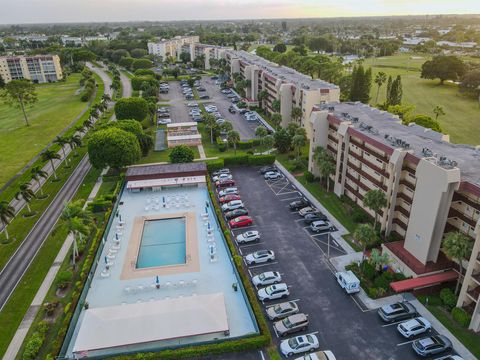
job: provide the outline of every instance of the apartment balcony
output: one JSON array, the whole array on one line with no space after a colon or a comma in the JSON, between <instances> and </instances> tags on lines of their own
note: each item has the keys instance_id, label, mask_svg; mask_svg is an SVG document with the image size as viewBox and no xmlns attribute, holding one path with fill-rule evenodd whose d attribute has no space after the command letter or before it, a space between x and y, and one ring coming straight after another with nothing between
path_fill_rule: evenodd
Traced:
<instances>
[{"instance_id":1,"label":"apartment balcony","mask_svg":"<svg viewBox=\"0 0 480 360\"><path fill-rule=\"evenodd\" d=\"M392 242L384 243L384 246L415 273L415 274L419 275L442 271L443 270L451 269L454 267L454 263L451 261L440 251L436 262L428 261L425 265L421 262L413 255L404 248L404 241L398 241Z\"/></svg>"},{"instance_id":2,"label":"apartment balcony","mask_svg":"<svg viewBox=\"0 0 480 360\"><path fill-rule=\"evenodd\" d=\"M352 187L347 183L345 183L345 188L351 193L357 197L358 199L363 200L363 197L358 191L353 189L353 187Z\"/></svg>"},{"instance_id":3,"label":"apartment balcony","mask_svg":"<svg viewBox=\"0 0 480 360\"><path fill-rule=\"evenodd\" d=\"M400 205L396 205L394 209L394 210L399 212L403 214L405 217L409 218L410 216L410 212L406 209Z\"/></svg>"},{"instance_id":4,"label":"apartment balcony","mask_svg":"<svg viewBox=\"0 0 480 360\"><path fill-rule=\"evenodd\" d=\"M402 199L411 205L413 203L413 199L409 196L406 194L402 192L398 192L397 195L397 197Z\"/></svg>"},{"instance_id":5,"label":"apartment balcony","mask_svg":"<svg viewBox=\"0 0 480 360\"><path fill-rule=\"evenodd\" d=\"M398 218L394 218L392 221L392 223L397 225L401 227L404 231L407 231L408 227L408 225L403 222L403 221Z\"/></svg>"},{"instance_id":6,"label":"apartment balcony","mask_svg":"<svg viewBox=\"0 0 480 360\"><path fill-rule=\"evenodd\" d=\"M476 304L476 302L470 302L469 304L465 305L462 307L466 312L472 316L475 310Z\"/></svg>"},{"instance_id":7,"label":"apartment balcony","mask_svg":"<svg viewBox=\"0 0 480 360\"><path fill-rule=\"evenodd\" d=\"M472 274L472 278L479 286L480 284L480 271L477 271Z\"/></svg>"},{"instance_id":8,"label":"apartment balcony","mask_svg":"<svg viewBox=\"0 0 480 360\"><path fill-rule=\"evenodd\" d=\"M474 288L467 291L468 296L475 302L477 302L480 294L480 286L479 286L474 287Z\"/></svg>"},{"instance_id":9,"label":"apartment balcony","mask_svg":"<svg viewBox=\"0 0 480 360\"><path fill-rule=\"evenodd\" d=\"M407 166L403 166L402 169L402 171L406 171L413 175L415 175L416 171L411 168Z\"/></svg>"},{"instance_id":10,"label":"apartment balcony","mask_svg":"<svg viewBox=\"0 0 480 360\"><path fill-rule=\"evenodd\" d=\"M327 150L331 151L334 155L334 159L336 157L337 151L334 147L329 144L327 144Z\"/></svg>"},{"instance_id":11,"label":"apartment balcony","mask_svg":"<svg viewBox=\"0 0 480 360\"><path fill-rule=\"evenodd\" d=\"M363 144L351 137L350 138L350 142L351 142L357 146L371 155L379 159L380 159L386 163L390 162L388 156L384 155L381 154L370 148L369 148Z\"/></svg>"},{"instance_id":12,"label":"apartment balcony","mask_svg":"<svg viewBox=\"0 0 480 360\"><path fill-rule=\"evenodd\" d=\"M346 174L347 178L348 178L357 185L361 188L366 192L370 191L371 190L367 185L363 183L358 179L356 178L347 171Z\"/></svg>"},{"instance_id":13,"label":"apartment balcony","mask_svg":"<svg viewBox=\"0 0 480 360\"><path fill-rule=\"evenodd\" d=\"M373 164L362 156L357 154L356 153L352 151L353 152L349 152L349 155L352 155L353 157L361 162L373 170L379 173L385 177L388 178L389 176L389 174L383 169Z\"/></svg>"},{"instance_id":14,"label":"apartment balcony","mask_svg":"<svg viewBox=\"0 0 480 360\"><path fill-rule=\"evenodd\" d=\"M412 190L413 191L415 191L415 185L412 183L404 179L402 179L398 182L402 185L406 186Z\"/></svg>"},{"instance_id":15,"label":"apartment balcony","mask_svg":"<svg viewBox=\"0 0 480 360\"><path fill-rule=\"evenodd\" d=\"M347 165L353 169L362 176L377 186L385 191L387 191L387 186L386 186L381 182L370 175L364 171L359 167L353 164L352 162L348 161L347 160Z\"/></svg>"},{"instance_id":16,"label":"apartment balcony","mask_svg":"<svg viewBox=\"0 0 480 360\"><path fill-rule=\"evenodd\" d=\"M480 211L480 203L476 202L472 200L466 196L460 193L456 192L455 191L452 200L452 202L460 201L479 211Z\"/></svg>"},{"instance_id":17,"label":"apartment balcony","mask_svg":"<svg viewBox=\"0 0 480 360\"><path fill-rule=\"evenodd\" d=\"M337 137L336 139L333 135L329 134L328 135L328 139L329 139L334 142L337 143L338 143Z\"/></svg>"},{"instance_id":18,"label":"apartment balcony","mask_svg":"<svg viewBox=\"0 0 480 360\"><path fill-rule=\"evenodd\" d=\"M451 218L453 217L461 219L463 221L474 228L475 228L477 222L473 219L474 218L469 217L458 210L452 207L451 207L449 211L448 217Z\"/></svg>"}]
</instances>

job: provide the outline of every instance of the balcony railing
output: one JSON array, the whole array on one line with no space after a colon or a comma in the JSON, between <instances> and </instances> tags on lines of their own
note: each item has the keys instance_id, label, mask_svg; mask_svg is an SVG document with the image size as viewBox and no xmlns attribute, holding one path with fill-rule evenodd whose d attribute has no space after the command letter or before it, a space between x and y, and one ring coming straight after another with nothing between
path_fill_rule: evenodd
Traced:
<instances>
[{"instance_id":1,"label":"balcony railing","mask_svg":"<svg viewBox=\"0 0 480 360\"><path fill-rule=\"evenodd\" d=\"M474 228L475 228L476 224L476 221L472 218L469 217L458 210L452 207L451 207L449 211L448 217L450 218L455 217L459 218Z\"/></svg>"},{"instance_id":2,"label":"balcony railing","mask_svg":"<svg viewBox=\"0 0 480 360\"><path fill-rule=\"evenodd\" d=\"M408 218L410 217L410 212L408 210L404 208L400 205L396 205L394 209L396 210L394 211L397 211L401 213Z\"/></svg>"},{"instance_id":3,"label":"balcony railing","mask_svg":"<svg viewBox=\"0 0 480 360\"><path fill-rule=\"evenodd\" d=\"M477 286L472 289L467 291L467 294L471 297L473 301L477 302L479 297L480 291L480 286Z\"/></svg>"},{"instance_id":4,"label":"balcony railing","mask_svg":"<svg viewBox=\"0 0 480 360\"><path fill-rule=\"evenodd\" d=\"M371 155L375 157L380 159L385 162L388 163L389 159L388 156L384 155L381 154L375 151L354 139L355 138L350 137L350 142L351 142L357 146Z\"/></svg>"},{"instance_id":5,"label":"balcony railing","mask_svg":"<svg viewBox=\"0 0 480 360\"><path fill-rule=\"evenodd\" d=\"M399 219L398 218L394 218L392 221L393 224L396 224L400 226L403 230L407 231L408 225L403 222Z\"/></svg>"},{"instance_id":6,"label":"balcony railing","mask_svg":"<svg viewBox=\"0 0 480 360\"><path fill-rule=\"evenodd\" d=\"M409 196L402 192L398 192L397 195L397 197L402 199L407 202L407 203L411 205L413 201L413 199Z\"/></svg>"},{"instance_id":7,"label":"balcony railing","mask_svg":"<svg viewBox=\"0 0 480 360\"><path fill-rule=\"evenodd\" d=\"M353 164L352 162L348 161L347 162L348 166L352 168L362 176L364 177L377 186L385 191L387 191L387 186L386 186L380 181L376 179L364 171L359 167Z\"/></svg>"},{"instance_id":8,"label":"balcony railing","mask_svg":"<svg viewBox=\"0 0 480 360\"><path fill-rule=\"evenodd\" d=\"M470 206L479 211L480 211L480 203L476 202L475 202L466 196L460 193L456 192L455 191L453 197L452 201L454 202L457 201L460 201Z\"/></svg>"}]
</instances>

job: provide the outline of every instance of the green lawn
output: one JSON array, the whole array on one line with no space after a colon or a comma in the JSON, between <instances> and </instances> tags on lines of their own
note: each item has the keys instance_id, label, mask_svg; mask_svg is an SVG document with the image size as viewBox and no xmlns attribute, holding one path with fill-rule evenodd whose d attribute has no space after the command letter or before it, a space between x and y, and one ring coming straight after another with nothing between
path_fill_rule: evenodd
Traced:
<instances>
[{"instance_id":1,"label":"green lawn","mask_svg":"<svg viewBox=\"0 0 480 360\"><path fill-rule=\"evenodd\" d=\"M54 137L71 123L78 114L88 105L80 100L80 94L76 94L79 87L80 74L72 74L65 82L37 85L38 101L27 112L31 126L26 127L20 110L0 103L0 169L0 186L2 186L50 142Z\"/></svg>"},{"instance_id":2,"label":"green lawn","mask_svg":"<svg viewBox=\"0 0 480 360\"><path fill-rule=\"evenodd\" d=\"M458 86L452 83L446 83L440 86L438 80L427 80L419 78L421 65L430 58L423 55L402 54L389 57L383 57L375 59L367 59L364 64L372 66L373 78L377 72L382 71L392 76L401 75L403 87L403 101L415 105L414 114L425 114L434 117L433 109L437 104L444 108L446 115L438 119L444 132L450 135L451 142L458 143L465 143L475 145L480 144L480 127L476 122L480 116L480 108L477 100L458 93ZM371 99L371 104L375 104L377 90L377 86L372 82ZM385 83L380 90L378 103L382 103L385 99L386 85Z\"/></svg>"}]
</instances>

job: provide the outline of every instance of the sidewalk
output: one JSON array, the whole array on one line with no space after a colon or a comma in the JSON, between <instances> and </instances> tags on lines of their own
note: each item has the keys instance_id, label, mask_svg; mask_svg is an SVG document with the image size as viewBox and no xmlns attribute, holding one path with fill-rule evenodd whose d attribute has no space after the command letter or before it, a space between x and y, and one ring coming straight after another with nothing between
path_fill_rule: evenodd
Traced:
<instances>
[{"instance_id":1,"label":"sidewalk","mask_svg":"<svg viewBox=\"0 0 480 360\"><path fill-rule=\"evenodd\" d=\"M43 281L32 302L8 347L6 352L2 359L5 360L10 360L15 358L37 314L40 309L47 294L53 283L62 263L68 255L73 242L73 238L70 233L64 242L51 267ZM89 203L94 199L99 190L102 183L102 177L99 177L87 199L83 208L85 209ZM103 176L109 169L103 169L102 174Z\"/></svg>"}]
</instances>

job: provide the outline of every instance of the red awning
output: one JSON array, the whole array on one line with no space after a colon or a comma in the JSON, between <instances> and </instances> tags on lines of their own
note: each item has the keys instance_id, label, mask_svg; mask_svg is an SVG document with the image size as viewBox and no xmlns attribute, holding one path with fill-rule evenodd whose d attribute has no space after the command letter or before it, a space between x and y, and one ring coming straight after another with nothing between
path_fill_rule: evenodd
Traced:
<instances>
[{"instance_id":1,"label":"red awning","mask_svg":"<svg viewBox=\"0 0 480 360\"><path fill-rule=\"evenodd\" d=\"M396 292L402 292L408 290L434 285L442 283L456 280L458 277L458 273L452 269L448 271L432 275L425 276L404 280L399 281L390 283L390 287Z\"/></svg>"}]
</instances>

